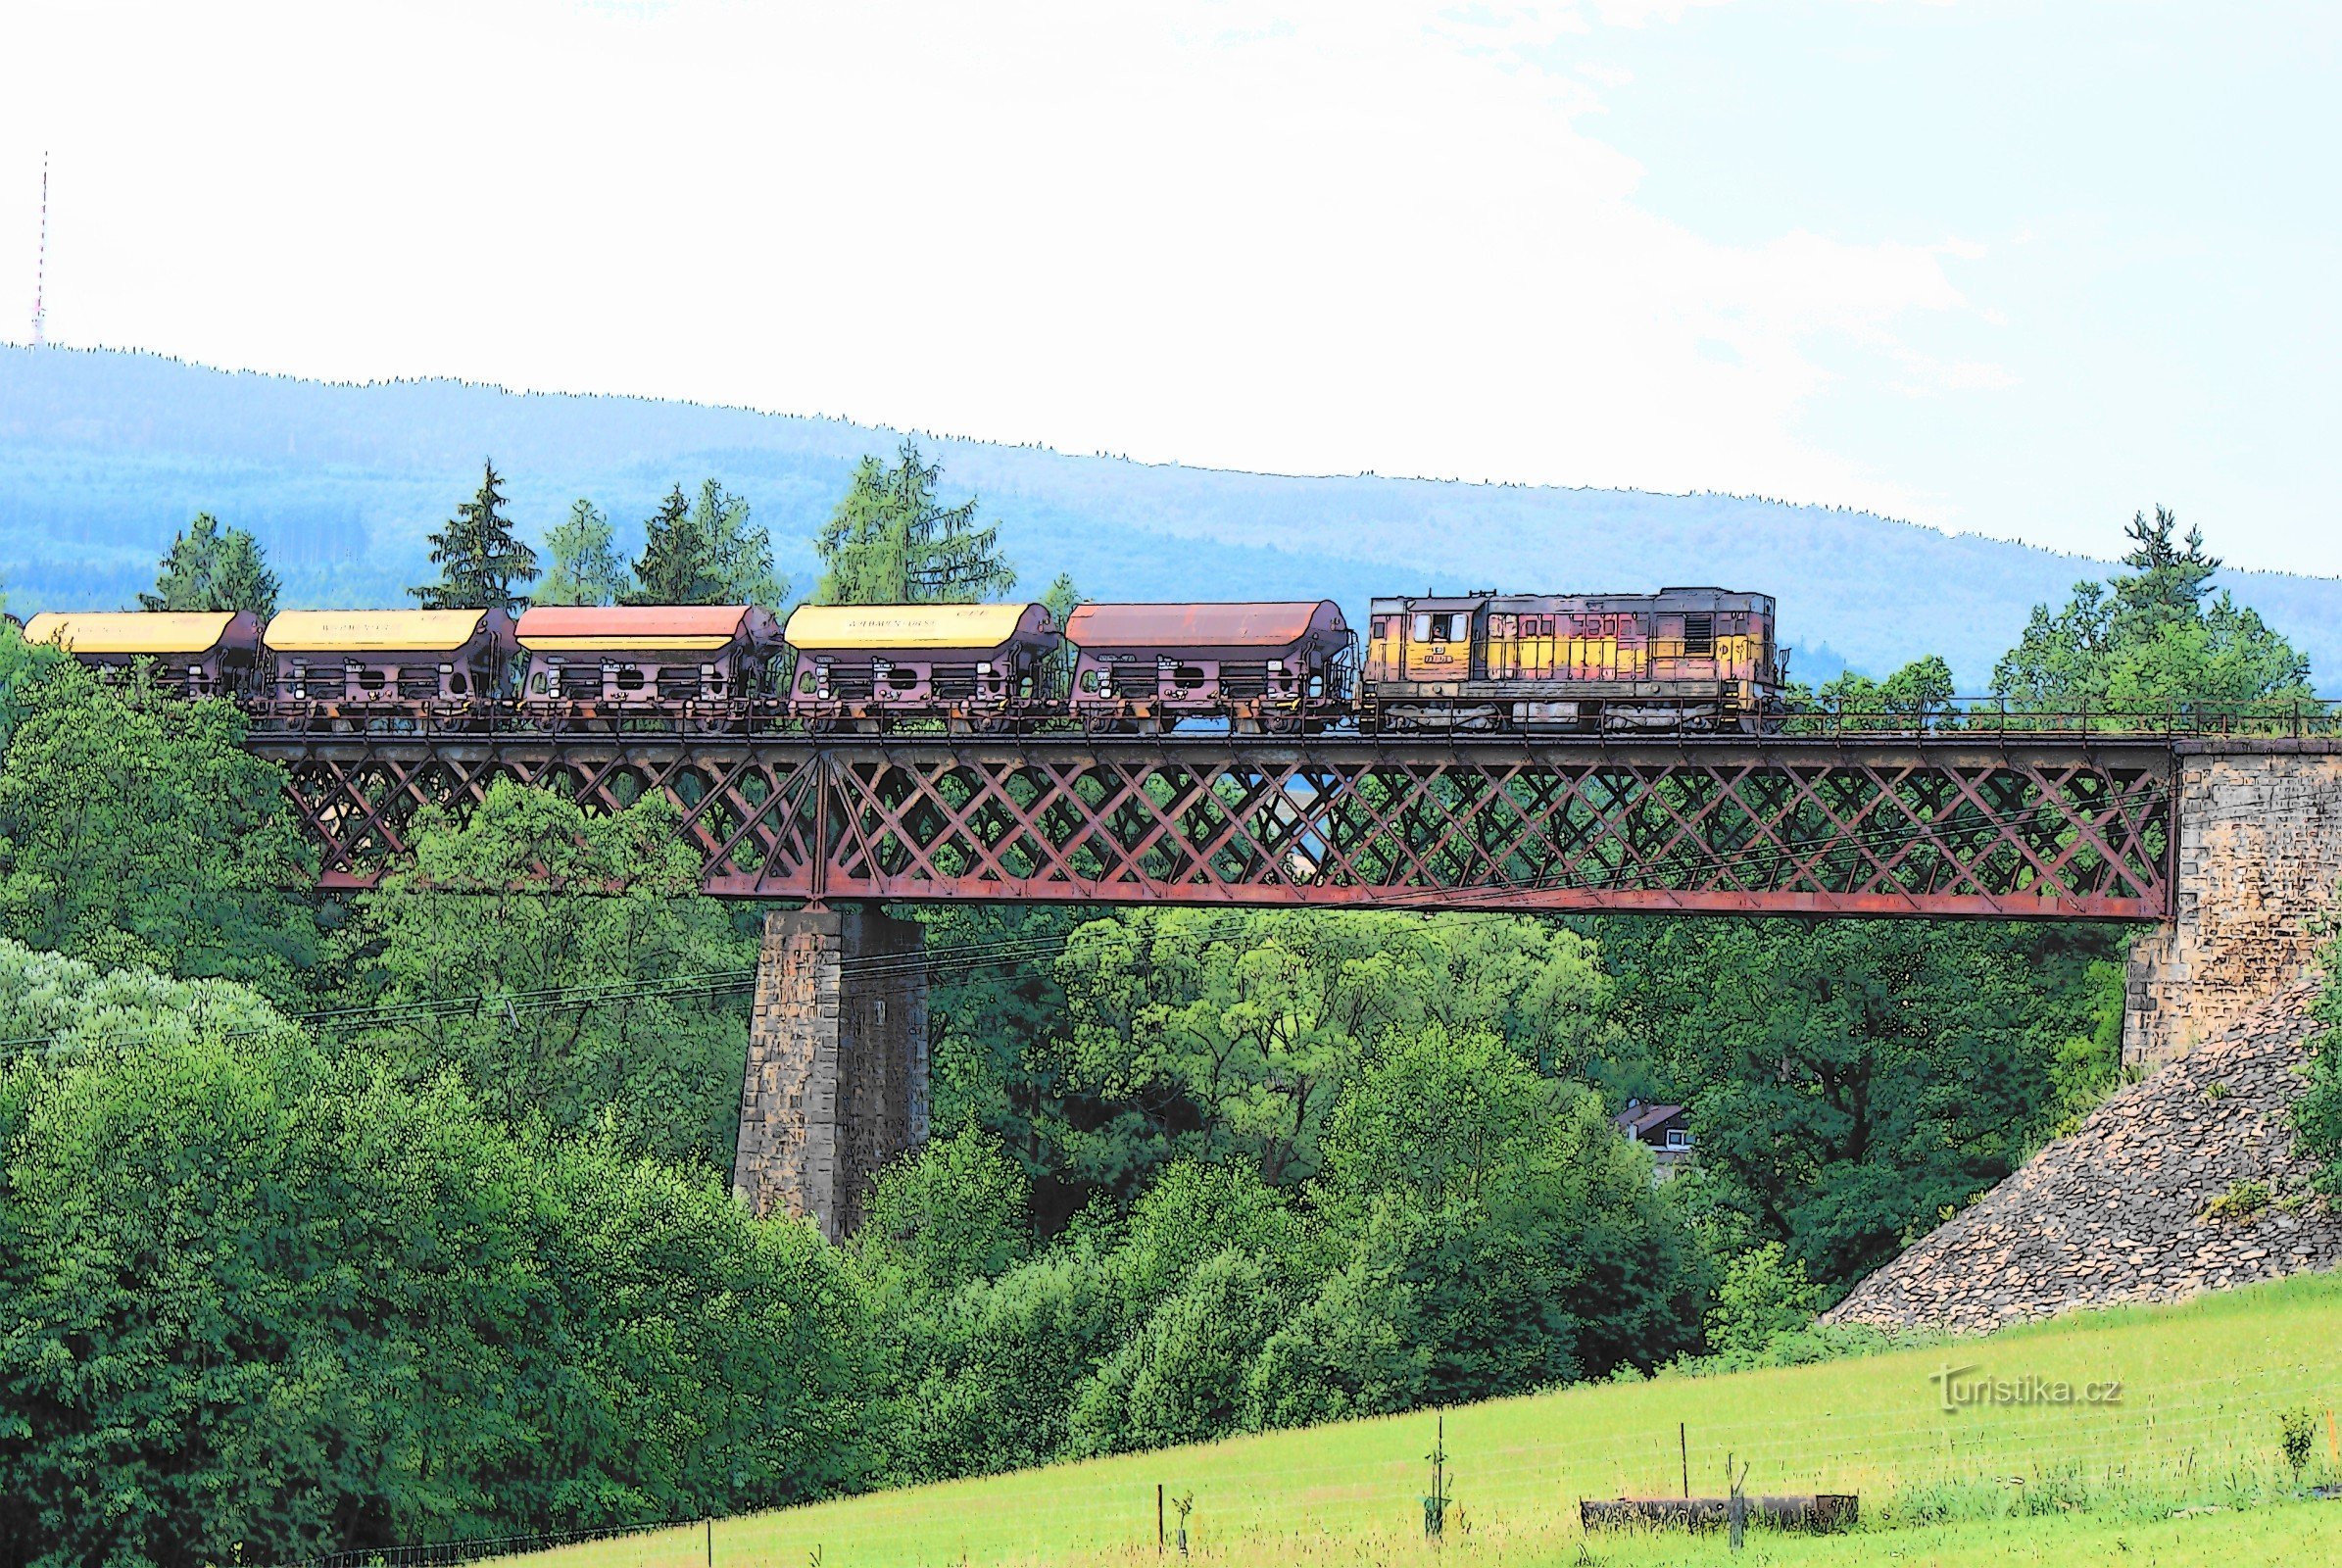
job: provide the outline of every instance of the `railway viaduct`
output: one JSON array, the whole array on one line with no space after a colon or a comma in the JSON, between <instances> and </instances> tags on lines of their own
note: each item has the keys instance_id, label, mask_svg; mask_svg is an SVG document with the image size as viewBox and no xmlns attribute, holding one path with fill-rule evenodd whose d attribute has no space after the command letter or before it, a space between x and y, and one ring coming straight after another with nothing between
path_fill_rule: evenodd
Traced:
<instances>
[{"instance_id":1,"label":"railway viaduct","mask_svg":"<svg viewBox=\"0 0 2342 1568\"><path fill-rule=\"evenodd\" d=\"M1980 727L1972 716L1956 728L1748 737L1401 742L1351 737L806 737L794 733L430 729L325 734L259 724L247 744L283 764L328 886L364 887L404 852L407 822L426 801L463 808L500 776L560 789L607 808L660 791L676 801L712 895L793 905L765 917L744 1090L734 1186L755 1207L810 1215L833 1237L854 1229L871 1174L927 1134L927 975L919 926L882 913L884 904L967 900L1090 904L2103 920L2136 923L2124 1026L2125 1059L2152 1063L2185 1052L2303 972L2314 953L2313 922L2342 874L2342 741L2331 734L2152 734Z\"/></svg>"}]
</instances>

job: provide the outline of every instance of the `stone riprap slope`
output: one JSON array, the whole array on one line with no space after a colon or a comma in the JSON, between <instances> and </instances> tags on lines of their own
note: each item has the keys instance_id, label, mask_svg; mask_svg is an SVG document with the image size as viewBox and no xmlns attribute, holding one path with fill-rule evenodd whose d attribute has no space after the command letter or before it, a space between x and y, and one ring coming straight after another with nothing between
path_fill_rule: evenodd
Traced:
<instances>
[{"instance_id":1,"label":"stone riprap slope","mask_svg":"<svg viewBox=\"0 0 2342 1568\"><path fill-rule=\"evenodd\" d=\"M2285 991L2220 1037L2121 1092L1982 1199L1856 1287L1824 1320L1895 1329L1925 1327L1976 1332L2090 1305L2158 1300L2342 1264L2342 1212L2308 1193L2313 1162L2296 1154L2289 1108L2305 1090L2313 985Z\"/></svg>"}]
</instances>

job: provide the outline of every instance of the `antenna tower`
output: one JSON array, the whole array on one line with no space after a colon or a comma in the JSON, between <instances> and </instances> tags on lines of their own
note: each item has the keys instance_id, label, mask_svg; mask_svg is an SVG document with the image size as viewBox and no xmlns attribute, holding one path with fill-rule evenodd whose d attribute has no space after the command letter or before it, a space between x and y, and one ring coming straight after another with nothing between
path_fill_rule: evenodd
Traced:
<instances>
[{"instance_id":1,"label":"antenna tower","mask_svg":"<svg viewBox=\"0 0 2342 1568\"><path fill-rule=\"evenodd\" d=\"M45 265L47 228L48 154L44 151L42 172L35 300L31 319L31 344L36 348L45 346Z\"/></svg>"}]
</instances>

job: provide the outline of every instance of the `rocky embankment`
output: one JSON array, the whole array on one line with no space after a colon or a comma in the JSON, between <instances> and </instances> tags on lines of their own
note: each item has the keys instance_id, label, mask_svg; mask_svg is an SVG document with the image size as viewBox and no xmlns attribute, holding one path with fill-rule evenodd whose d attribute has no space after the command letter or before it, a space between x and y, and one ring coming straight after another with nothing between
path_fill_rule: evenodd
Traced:
<instances>
[{"instance_id":1,"label":"rocky embankment","mask_svg":"<svg viewBox=\"0 0 2342 1568\"><path fill-rule=\"evenodd\" d=\"M2218 1038L2114 1096L2084 1121L1974 1204L1861 1283L1824 1321L1976 1331L2087 1306L2158 1300L2342 1264L2342 1211L2308 1193L2312 1162L2295 1154L2289 1109L2305 1089L2313 986L2284 993Z\"/></svg>"}]
</instances>

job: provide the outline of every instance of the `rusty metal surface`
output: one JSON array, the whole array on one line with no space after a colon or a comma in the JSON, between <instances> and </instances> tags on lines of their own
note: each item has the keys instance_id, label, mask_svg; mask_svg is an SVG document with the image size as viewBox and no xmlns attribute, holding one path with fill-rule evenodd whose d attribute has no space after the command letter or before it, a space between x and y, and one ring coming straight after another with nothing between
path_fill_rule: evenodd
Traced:
<instances>
[{"instance_id":1,"label":"rusty metal surface","mask_svg":"<svg viewBox=\"0 0 2342 1568\"><path fill-rule=\"evenodd\" d=\"M1222 648L1287 649L1314 631L1339 639L1346 630L1339 607L1331 601L1312 602L1206 603L1084 603L1069 614L1064 634L1081 648L1199 649Z\"/></svg>"},{"instance_id":2,"label":"rusty metal surface","mask_svg":"<svg viewBox=\"0 0 2342 1568\"><path fill-rule=\"evenodd\" d=\"M405 825L427 800L464 809L499 776L560 788L606 809L658 790L675 800L713 895L761 899L1029 901L1216 906L1655 911L2156 920L2169 914L2172 745L2157 738L2025 741L1982 737L1535 743L1513 740L1401 746L1355 739L1234 743L1228 737L803 740L621 736L254 735L252 748L284 763L330 886L364 886L406 854Z\"/></svg>"},{"instance_id":3,"label":"rusty metal surface","mask_svg":"<svg viewBox=\"0 0 2342 1568\"><path fill-rule=\"evenodd\" d=\"M614 649L640 646L640 639L709 638L727 641L740 636L756 612L747 606L534 606L521 612L514 630L523 648L539 639L589 640Z\"/></svg>"}]
</instances>

